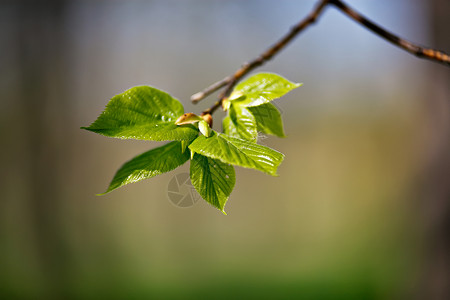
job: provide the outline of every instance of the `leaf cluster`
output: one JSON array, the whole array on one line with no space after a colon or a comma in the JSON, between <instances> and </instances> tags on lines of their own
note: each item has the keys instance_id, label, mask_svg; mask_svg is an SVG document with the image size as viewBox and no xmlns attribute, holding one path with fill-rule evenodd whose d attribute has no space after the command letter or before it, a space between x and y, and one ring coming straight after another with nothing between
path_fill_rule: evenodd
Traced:
<instances>
[{"instance_id":1,"label":"leaf cluster","mask_svg":"<svg viewBox=\"0 0 450 300\"><path fill-rule=\"evenodd\" d=\"M172 170L190 160L190 177L192 184L203 199L224 213L224 207L235 185L235 166L255 169L273 176L277 176L277 169L283 160L284 155L268 147L258 144L258 132L283 137L285 136L280 111L270 102L301 85L289 81L279 75L268 73L260 73L250 77L236 86L228 98L223 101L223 108L227 111L227 115L223 120L223 133L217 132L211 129L211 115L199 116L192 113L185 113L181 103L167 93L148 86L140 86L131 88L111 99L104 110L90 126L81 128L109 137L127 139L162 141L171 141L166 144L141 154L126 162L116 173L106 191L103 195L125 185L147 179Z\"/></svg>"}]
</instances>

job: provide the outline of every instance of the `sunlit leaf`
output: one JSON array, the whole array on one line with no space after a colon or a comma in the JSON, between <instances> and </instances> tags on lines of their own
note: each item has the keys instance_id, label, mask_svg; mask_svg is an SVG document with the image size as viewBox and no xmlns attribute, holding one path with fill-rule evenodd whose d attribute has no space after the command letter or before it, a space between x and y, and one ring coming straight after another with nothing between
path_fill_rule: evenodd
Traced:
<instances>
[{"instance_id":1,"label":"sunlit leaf","mask_svg":"<svg viewBox=\"0 0 450 300\"><path fill-rule=\"evenodd\" d=\"M224 118L223 123L223 132L228 135L234 137L247 140L252 142L256 142L257 136L257 127L255 119L251 112L244 107L239 105L234 105L232 104L229 109L229 114Z\"/></svg>"},{"instance_id":2,"label":"sunlit leaf","mask_svg":"<svg viewBox=\"0 0 450 300\"><path fill-rule=\"evenodd\" d=\"M190 178L192 184L205 201L206 201L223 212L224 212L224 207L235 185L235 174L234 167L229 164L221 162L220 160L207 157L196 153L190 163Z\"/></svg>"},{"instance_id":3,"label":"sunlit leaf","mask_svg":"<svg viewBox=\"0 0 450 300\"><path fill-rule=\"evenodd\" d=\"M110 100L105 109L100 115L95 122L88 127L82 127L82 128L105 136L124 139L153 140L157 141L170 140L192 140L198 134L198 130L194 126L190 125L177 126L174 122L183 114L184 110L182 104L168 94L152 87L146 86L139 86L130 89L120 94L115 96Z\"/></svg>"},{"instance_id":4,"label":"sunlit leaf","mask_svg":"<svg viewBox=\"0 0 450 300\"><path fill-rule=\"evenodd\" d=\"M195 139L189 146L190 150L208 157L221 160L222 162L249 168L256 169L276 177L276 172L279 165L282 162L284 155L270 148L237 138L230 137L224 134L220 134L213 131L208 139L202 135Z\"/></svg>"},{"instance_id":5,"label":"sunlit leaf","mask_svg":"<svg viewBox=\"0 0 450 300\"><path fill-rule=\"evenodd\" d=\"M244 95L239 97L233 101L240 102L246 106L257 106L271 101L274 99L281 97L293 89L294 89L302 85L300 84L291 82L288 80L276 74L270 73L260 73L252 76L238 84L234 89L230 97L234 95Z\"/></svg>"},{"instance_id":6,"label":"sunlit leaf","mask_svg":"<svg viewBox=\"0 0 450 300\"><path fill-rule=\"evenodd\" d=\"M116 173L105 194L115 189L128 184L140 181L144 179L150 178L172 170L185 163L189 158L189 151L185 151L182 154L182 147L181 142L175 141L149 151L137 156L124 164Z\"/></svg>"},{"instance_id":7,"label":"sunlit leaf","mask_svg":"<svg viewBox=\"0 0 450 300\"><path fill-rule=\"evenodd\" d=\"M260 106L252 107L247 108L252 114L256 120L257 130L264 133L274 135L280 137L285 137L281 115L278 109L271 103L266 103Z\"/></svg>"}]
</instances>

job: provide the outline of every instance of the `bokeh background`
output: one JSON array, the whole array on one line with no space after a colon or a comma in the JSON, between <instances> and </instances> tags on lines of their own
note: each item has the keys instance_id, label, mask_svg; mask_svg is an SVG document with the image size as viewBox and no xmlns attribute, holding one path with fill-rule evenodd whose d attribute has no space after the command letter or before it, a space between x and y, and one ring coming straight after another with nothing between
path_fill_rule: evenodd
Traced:
<instances>
[{"instance_id":1,"label":"bokeh background","mask_svg":"<svg viewBox=\"0 0 450 300\"><path fill-rule=\"evenodd\" d=\"M275 103L282 110L287 139L267 138L261 142L287 155L276 178L251 170L237 168L237 184L226 207L228 217L201 200L190 208L178 208L168 200L167 185L175 175L188 172L188 164L172 172L118 190L101 198L94 195L105 190L112 176L125 160L160 144L153 142L114 140L78 129L93 122L111 97L135 85L148 84L166 91L182 101L187 111L199 112L214 102L214 95L194 107L188 97L232 72L272 44L311 9L315 1L261 0L239 1L67 1L0 1L0 299L200 299L256 298L351 299L449 299L449 237L450 161L449 132L450 68L416 58L378 38L330 6L317 23L298 37L291 45L258 71L272 71L304 85ZM450 52L450 3L446 0L348 0L348 4L398 35L422 44ZM215 115L215 127L220 130L221 111Z\"/></svg>"}]
</instances>

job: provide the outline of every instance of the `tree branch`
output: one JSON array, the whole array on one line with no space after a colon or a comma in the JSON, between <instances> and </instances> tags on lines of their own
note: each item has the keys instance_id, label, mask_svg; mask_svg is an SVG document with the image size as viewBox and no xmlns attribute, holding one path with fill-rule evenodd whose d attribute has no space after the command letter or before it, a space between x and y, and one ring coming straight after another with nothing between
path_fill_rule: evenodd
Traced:
<instances>
[{"instance_id":1,"label":"tree branch","mask_svg":"<svg viewBox=\"0 0 450 300\"><path fill-rule=\"evenodd\" d=\"M382 28L348 6L340 0L320 0L308 16L295 25L291 29L285 36L255 59L242 65L234 74L226 77L208 87L204 90L191 96L191 102L197 103L212 93L224 87L226 88L220 94L217 102L209 108L203 111L202 115L211 114L220 107L224 99L229 96L234 86L247 74L254 69L262 65L269 60L284 48L292 40L300 33L310 25L314 23L328 4L332 4L342 12L361 25L371 31L393 44L414 55L420 58L428 59L435 62L441 63L450 67L450 56L443 52L429 48L421 47L412 43L393 34Z\"/></svg>"},{"instance_id":2,"label":"tree branch","mask_svg":"<svg viewBox=\"0 0 450 300\"><path fill-rule=\"evenodd\" d=\"M219 95L219 100L211 107L205 110L202 114L212 114L221 104L224 98L227 97L232 90L234 86L241 78L254 69L262 65L269 60L287 45L290 41L311 24L314 23L321 13L326 5L328 4L329 0L321 0L307 17L291 28L291 29L285 36L255 59L242 65L233 75L227 77L222 80L215 83L203 91L192 96L191 101L195 104L210 94L225 86L225 90Z\"/></svg>"},{"instance_id":3,"label":"tree branch","mask_svg":"<svg viewBox=\"0 0 450 300\"><path fill-rule=\"evenodd\" d=\"M428 48L424 48L414 44L391 33L369 20L365 17L348 6L340 0L330 0L328 4L332 4L341 11L355 21L386 40L408 52L420 58L428 59L445 65L450 66L450 57L444 52Z\"/></svg>"}]
</instances>

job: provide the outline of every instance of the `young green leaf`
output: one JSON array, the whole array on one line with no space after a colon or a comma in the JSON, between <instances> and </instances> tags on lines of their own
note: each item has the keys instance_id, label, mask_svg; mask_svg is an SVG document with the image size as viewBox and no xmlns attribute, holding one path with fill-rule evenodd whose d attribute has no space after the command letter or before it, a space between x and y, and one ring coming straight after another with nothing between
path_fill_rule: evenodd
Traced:
<instances>
[{"instance_id":1,"label":"young green leaf","mask_svg":"<svg viewBox=\"0 0 450 300\"><path fill-rule=\"evenodd\" d=\"M223 132L228 135L234 137L246 140L253 142L256 142L257 138L257 125L254 117L251 112L244 107L237 105L232 104L229 109L229 114L223 120Z\"/></svg>"},{"instance_id":2,"label":"young green leaf","mask_svg":"<svg viewBox=\"0 0 450 300\"><path fill-rule=\"evenodd\" d=\"M168 94L152 87L146 86L139 86L130 89L112 98L95 122L88 127L82 127L82 128L105 136L124 139L153 140L157 141L170 140L192 140L198 135L198 131L194 126L190 125L179 126L175 125L175 121L184 111L182 104Z\"/></svg>"},{"instance_id":3,"label":"young green leaf","mask_svg":"<svg viewBox=\"0 0 450 300\"><path fill-rule=\"evenodd\" d=\"M270 148L240 139L231 137L224 134L220 134L213 131L210 137L200 136L193 141L189 146L189 149L193 152L201 154L208 157L221 160L222 162L262 171L273 176L277 176L276 173L277 169L284 157L284 155Z\"/></svg>"},{"instance_id":4,"label":"young green leaf","mask_svg":"<svg viewBox=\"0 0 450 300\"><path fill-rule=\"evenodd\" d=\"M219 160L208 157L196 153L190 163L190 178L192 184L204 200L220 210L224 213L224 207L235 185L235 174L234 167Z\"/></svg>"},{"instance_id":5,"label":"young green leaf","mask_svg":"<svg viewBox=\"0 0 450 300\"><path fill-rule=\"evenodd\" d=\"M239 102L243 105L248 106L257 106L271 101L274 99L281 97L293 89L294 89L302 85L300 84L291 82L284 78L276 74L270 73L259 73L238 84L233 91L230 97L236 94L246 96L233 101Z\"/></svg>"},{"instance_id":6,"label":"young green leaf","mask_svg":"<svg viewBox=\"0 0 450 300\"><path fill-rule=\"evenodd\" d=\"M255 119L258 131L268 134L274 135L280 137L285 137L281 115L279 111L276 106L271 103L266 103L259 106L246 108L251 112Z\"/></svg>"},{"instance_id":7,"label":"young green leaf","mask_svg":"<svg viewBox=\"0 0 450 300\"><path fill-rule=\"evenodd\" d=\"M185 151L182 154L182 142L175 141L151 150L139 155L127 162L118 170L108 188L106 192L102 194L102 195L110 192L115 189L130 183L138 182L144 179L150 178L172 170L185 163L189 158L189 151Z\"/></svg>"}]
</instances>

